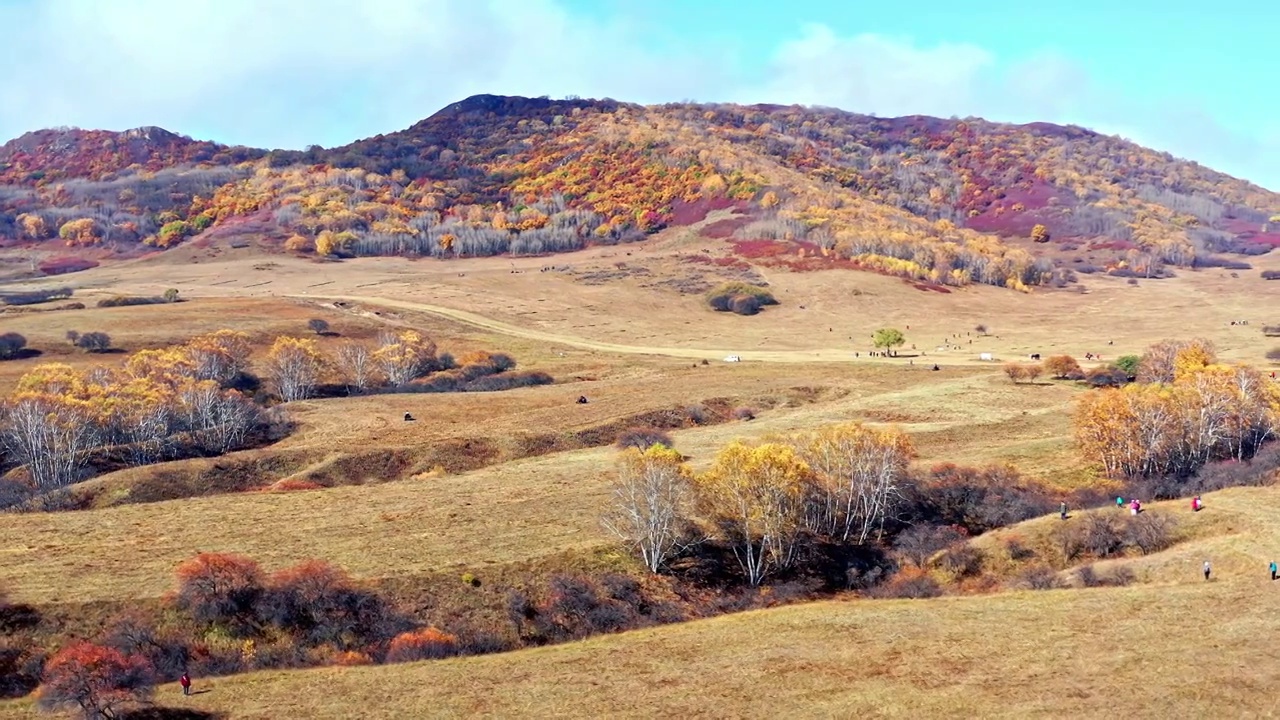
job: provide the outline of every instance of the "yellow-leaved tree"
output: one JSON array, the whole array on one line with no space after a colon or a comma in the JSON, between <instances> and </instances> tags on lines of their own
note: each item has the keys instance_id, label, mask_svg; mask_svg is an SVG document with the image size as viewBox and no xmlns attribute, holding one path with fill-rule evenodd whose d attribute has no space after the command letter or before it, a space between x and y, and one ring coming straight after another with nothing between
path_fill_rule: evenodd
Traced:
<instances>
[{"instance_id":1,"label":"yellow-leaved tree","mask_svg":"<svg viewBox=\"0 0 1280 720\"><path fill-rule=\"evenodd\" d=\"M768 574L791 565L794 560L797 541L803 528L806 502L812 489L812 472L794 448L779 442L751 446L739 441L726 446L718 453L711 469L696 478L695 485L704 516L732 550L750 585L759 585Z\"/></svg>"},{"instance_id":2,"label":"yellow-leaved tree","mask_svg":"<svg viewBox=\"0 0 1280 720\"><path fill-rule=\"evenodd\" d=\"M265 366L267 376L271 379L281 399L287 402L311 397L325 367L325 359L319 350L316 341L312 339L282 336L277 338L270 349L267 356Z\"/></svg>"},{"instance_id":3,"label":"yellow-leaved tree","mask_svg":"<svg viewBox=\"0 0 1280 720\"><path fill-rule=\"evenodd\" d=\"M673 556L694 541L689 528L688 518L694 502L692 474L680 453L662 444L654 444L645 449L629 448L621 453L616 464L616 478L612 491L612 503L602 522L605 527L620 538L628 548L637 553L650 571L657 573Z\"/></svg>"}]
</instances>

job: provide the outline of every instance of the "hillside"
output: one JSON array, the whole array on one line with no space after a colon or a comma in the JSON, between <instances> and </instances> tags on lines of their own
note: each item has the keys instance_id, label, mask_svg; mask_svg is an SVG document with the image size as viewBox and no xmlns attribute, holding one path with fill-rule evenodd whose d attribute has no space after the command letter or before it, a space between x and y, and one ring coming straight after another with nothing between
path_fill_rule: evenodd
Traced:
<instances>
[{"instance_id":1,"label":"hillside","mask_svg":"<svg viewBox=\"0 0 1280 720\"><path fill-rule=\"evenodd\" d=\"M260 672L222 678L198 678L197 686L209 692L185 700L171 684L157 693L159 704L220 713L238 719L296 716L342 719L358 708L362 717L463 717L555 714L560 717L773 717L781 706L801 716L956 717L1098 716L1185 717L1268 714L1277 708L1273 690L1280 682L1272 646L1274 588L1263 572L1275 546L1280 496L1274 488L1234 489L1206 495L1208 510L1193 516L1181 501L1152 508L1179 516L1193 537L1161 553L1118 562L1135 570L1140 582L1128 587L1074 588L915 600L842 600L776 608L606 636L581 642L496 655L375 667ZM0 717L33 718L28 700L0 706ZM1007 530L1027 536L1058 519L1041 518ZM1204 556L1214 558L1218 577L1205 583L1197 571Z\"/></svg>"},{"instance_id":2,"label":"hillside","mask_svg":"<svg viewBox=\"0 0 1280 720\"><path fill-rule=\"evenodd\" d=\"M39 131L0 147L0 245L103 260L191 242L234 247L252 241L279 252L344 256L393 255L439 257L545 254L640 240L665 227L690 225L714 209L733 209L733 216L701 231L721 255L796 267L862 269L943 285L989 284L1019 289L1072 283L1083 272L1154 278L1168 275L1171 267L1250 267L1237 256L1264 254L1280 244L1280 195L1209 169L1081 128L923 117L877 118L833 109L712 104L642 106L608 100L551 100L480 95L449 106L407 129L334 148L271 152L198 142L155 128L116 133L75 130ZM69 267L50 261L45 273Z\"/></svg>"}]
</instances>

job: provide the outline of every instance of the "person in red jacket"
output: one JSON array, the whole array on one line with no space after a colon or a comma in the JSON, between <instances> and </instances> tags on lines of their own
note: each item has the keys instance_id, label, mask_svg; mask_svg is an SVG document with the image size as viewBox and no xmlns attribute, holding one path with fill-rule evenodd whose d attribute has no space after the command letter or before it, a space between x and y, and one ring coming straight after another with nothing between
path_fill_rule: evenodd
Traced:
<instances>
[{"instance_id":1,"label":"person in red jacket","mask_svg":"<svg viewBox=\"0 0 1280 720\"><path fill-rule=\"evenodd\" d=\"M184 695L190 695L191 680L188 673L184 672L179 680Z\"/></svg>"},{"instance_id":2,"label":"person in red jacket","mask_svg":"<svg viewBox=\"0 0 1280 720\"><path fill-rule=\"evenodd\" d=\"M1200 496L1196 495L1191 502L1191 507L1194 512L1197 512L1202 509L1202 505L1201 501Z\"/></svg>"}]
</instances>

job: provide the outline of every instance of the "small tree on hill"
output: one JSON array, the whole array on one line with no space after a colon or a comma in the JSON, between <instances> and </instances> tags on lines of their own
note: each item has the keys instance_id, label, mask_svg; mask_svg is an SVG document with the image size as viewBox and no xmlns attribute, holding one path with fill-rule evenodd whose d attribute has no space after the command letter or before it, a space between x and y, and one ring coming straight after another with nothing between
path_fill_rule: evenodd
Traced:
<instances>
[{"instance_id":1,"label":"small tree on hill","mask_svg":"<svg viewBox=\"0 0 1280 720\"><path fill-rule=\"evenodd\" d=\"M1003 371L1012 382L1016 384L1021 382L1027 378L1026 367L1019 363L1014 363L1010 362L1003 365Z\"/></svg>"},{"instance_id":2,"label":"small tree on hill","mask_svg":"<svg viewBox=\"0 0 1280 720\"><path fill-rule=\"evenodd\" d=\"M179 301L179 291L174 288L168 288L163 294L163 298L166 303L174 303Z\"/></svg>"},{"instance_id":3,"label":"small tree on hill","mask_svg":"<svg viewBox=\"0 0 1280 720\"><path fill-rule=\"evenodd\" d=\"M86 642L79 642L65 648L52 658L45 667L42 684L38 691L39 705L49 710L70 709L86 720L104 720L120 717L121 711L150 697L153 684L153 673L148 661L138 656L124 654L117 650Z\"/></svg>"},{"instance_id":4,"label":"small tree on hill","mask_svg":"<svg viewBox=\"0 0 1280 720\"><path fill-rule=\"evenodd\" d=\"M981 323L974 326L974 332L976 332L983 337L989 333L989 329L987 325Z\"/></svg>"},{"instance_id":5,"label":"small tree on hill","mask_svg":"<svg viewBox=\"0 0 1280 720\"><path fill-rule=\"evenodd\" d=\"M1083 378L1083 373L1082 369L1076 360L1071 355L1059 355L1055 356L1051 356L1045 360L1044 367L1051 377L1058 379L1076 379Z\"/></svg>"},{"instance_id":6,"label":"small tree on hill","mask_svg":"<svg viewBox=\"0 0 1280 720\"><path fill-rule=\"evenodd\" d=\"M319 318L313 318L308 321L308 328L318 335L327 335L330 331L330 325L326 320Z\"/></svg>"},{"instance_id":7,"label":"small tree on hill","mask_svg":"<svg viewBox=\"0 0 1280 720\"><path fill-rule=\"evenodd\" d=\"M1031 231L1030 236L1033 241L1039 243L1047 243L1051 238L1050 232L1046 226L1042 224L1036 224Z\"/></svg>"},{"instance_id":8,"label":"small tree on hill","mask_svg":"<svg viewBox=\"0 0 1280 720\"><path fill-rule=\"evenodd\" d=\"M874 332L873 339L873 343L876 348L890 350L904 345L906 341L902 332L893 328L882 328Z\"/></svg>"},{"instance_id":9,"label":"small tree on hill","mask_svg":"<svg viewBox=\"0 0 1280 720\"><path fill-rule=\"evenodd\" d=\"M217 553L202 553L179 565L176 571L179 583L175 606L189 614L194 621L202 625L223 625L237 631L251 626L254 621L255 606L263 592L263 578L257 563L249 558L237 555Z\"/></svg>"}]
</instances>

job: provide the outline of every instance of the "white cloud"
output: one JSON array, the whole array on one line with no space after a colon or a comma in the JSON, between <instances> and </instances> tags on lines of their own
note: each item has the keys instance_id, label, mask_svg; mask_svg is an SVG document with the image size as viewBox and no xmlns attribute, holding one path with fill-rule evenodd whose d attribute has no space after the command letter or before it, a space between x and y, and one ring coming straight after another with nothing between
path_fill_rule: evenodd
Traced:
<instances>
[{"instance_id":1,"label":"white cloud","mask_svg":"<svg viewBox=\"0 0 1280 720\"><path fill-rule=\"evenodd\" d=\"M1099 84L1066 57L1050 53L1010 60L967 42L920 46L909 39L867 34L841 36L825 25L811 24L759 52L770 59L762 75L748 78L725 48L703 43L655 48L649 30L618 19L601 21L575 15L555 0L186 0L180 4L159 0L12 0L0 4L0 27L17 28L0 47L0 139L36 128L63 125L117 129L151 124L219 141L274 147L330 146L407 126L450 103L476 93L600 97L641 102L695 99L823 105L879 114L977 115L999 120L1070 122L1119 133L1280 188L1280 142L1232 133L1189 102L1142 106Z\"/></svg>"}]
</instances>

